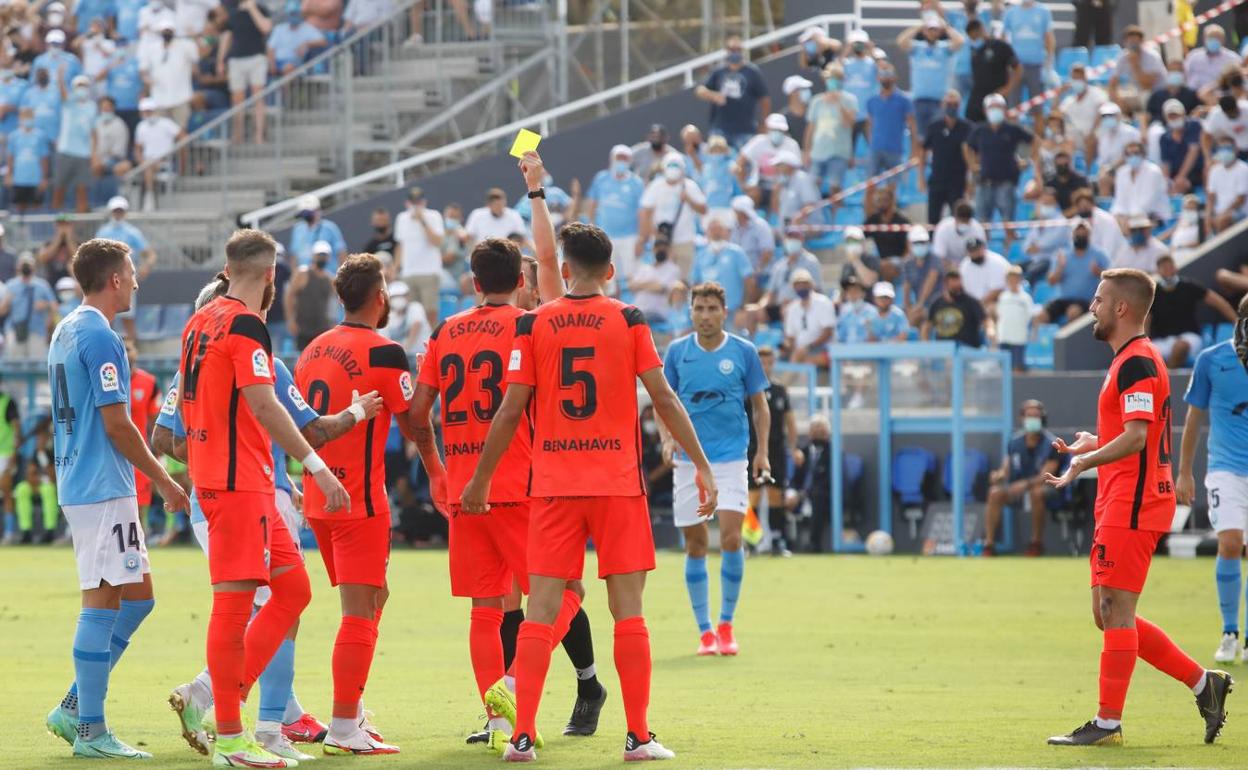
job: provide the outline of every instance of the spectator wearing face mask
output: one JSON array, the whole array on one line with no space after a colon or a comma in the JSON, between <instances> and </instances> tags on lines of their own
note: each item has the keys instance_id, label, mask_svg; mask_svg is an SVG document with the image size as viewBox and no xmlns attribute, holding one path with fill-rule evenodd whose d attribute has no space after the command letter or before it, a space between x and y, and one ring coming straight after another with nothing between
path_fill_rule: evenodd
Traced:
<instances>
[{"instance_id":1,"label":"spectator wearing face mask","mask_svg":"<svg viewBox=\"0 0 1248 770\"><path fill-rule=\"evenodd\" d=\"M57 312L58 317L63 318L75 309L81 304L83 296L79 285L76 280L69 276L65 276L58 280L54 287L58 301Z\"/></svg>"},{"instance_id":2,"label":"spectator wearing face mask","mask_svg":"<svg viewBox=\"0 0 1248 770\"><path fill-rule=\"evenodd\" d=\"M891 283L882 281L876 283L872 289L873 306L868 313L867 340L871 342L906 342L909 338L911 327L904 311L895 305L895 289Z\"/></svg>"},{"instance_id":3,"label":"spectator wearing face mask","mask_svg":"<svg viewBox=\"0 0 1248 770\"><path fill-rule=\"evenodd\" d=\"M1067 95L1061 99L1060 109L1066 124L1066 133L1084 153L1085 158L1097 157L1097 140L1101 106L1108 100L1108 96L1100 86L1088 82L1085 64L1077 63L1071 67L1066 87Z\"/></svg>"},{"instance_id":4,"label":"spectator wearing face mask","mask_svg":"<svg viewBox=\"0 0 1248 770\"><path fill-rule=\"evenodd\" d=\"M994 214L999 213L1003 222L1014 220L1016 193L1020 173L1018 158L1020 148L1034 141L1032 134L1007 118L1005 98L995 93L983 99L988 122L976 128L971 134L965 146L966 161L971 174L976 180L975 211L983 222L991 222Z\"/></svg>"},{"instance_id":5,"label":"spectator wearing face mask","mask_svg":"<svg viewBox=\"0 0 1248 770\"><path fill-rule=\"evenodd\" d=\"M1023 271L1018 265L1010 265L1007 270L1004 290L998 295L995 307L997 341L1000 349L1010 354L1012 370L1017 373L1026 372L1025 347L1031 336L1032 323L1039 310L1031 296L1023 285Z\"/></svg>"},{"instance_id":6,"label":"spectator wearing face mask","mask_svg":"<svg viewBox=\"0 0 1248 770\"><path fill-rule=\"evenodd\" d=\"M649 182L653 176L661 172L661 162L669 154L679 151L668 143L668 132L664 125L656 123L650 126L645 141L632 146L633 158L632 162L634 172L645 182Z\"/></svg>"},{"instance_id":7,"label":"spectator wearing face mask","mask_svg":"<svg viewBox=\"0 0 1248 770\"><path fill-rule=\"evenodd\" d=\"M999 295L1006 288L1006 278L1011 265L1003 256L987 248L986 242L974 236L967 238L966 247L967 255L960 264L958 270L962 280L962 286L966 293L983 304L986 308L993 308Z\"/></svg>"},{"instance_id":8,"label":"spectator wearing face mask","mask_svg":"<svg viewBox=\"0 0 1248 770\"><path fill-rule=\"evenodd\" d=\"M1112 267L1131 268L1151 272L1155 267L1159 258L1168 253L1165 245L1152 235L1153 221L1146 215L1140 214L1127 219L1128 232L1126 241L1112 257Z\"/></svg>"},{"instance_id":9,"label":"spectator wearing face mask","mask_svg":"<svg viewBox=\"0 0 1248 770\"><path fill-rule=\"evenodd\" d=\"M284 296L285 312L289 334L296 339L296 350L302 350L316 337L331 327L329 315L330 301L334 294L333 285L334 272L328 269L334 248L328 241L315 241L310 248L312 260L302 266L293 274Z\"/></svg>"},{"instance_id":10,"label":"spectator wearing face mask","mask_svg":"<svg viewBox=\"0 0 1248 770\"><path fill-rule=\"evenodd\" d=\"M393 256L396 249L396 241L389 211L383 207L377 207L372 213L370 222L372 229L372 234L369 240L364 244L362 252L374 254L384 252Z\"/></svg>"},{"instance_id":11,"label":"spectator wearing face mask","mask_svg":"<svg viewBox=\"0 0 1248 770\"><path fill-rule=\"evenodd\" d=\"M1146 109L1151 121L1164 124L1164 107L1170 100L1177 100L1184 108L1185 113L1196 109L1201 104L1198 93L1187 85L1182 62L1175 59L1168 64L1165 78L1158 87L1154 89L1148 98Z\"/></svg>"},{"instance_id":12,"label":"spectator wearing face mask","mask_svg":"<svg viewBox=\"0 0 1248 770\"><path fill-rule=\"evenodd\" d=\"M697 217L707 212L705 195L694 181L686 176L684 159L679 154L671 153L663 160L661 176L655 178L647 185L640 202L638 242L634 249L635 256L640 257L649 239L659 231L664 231L670 242L669 254L672 260L680 268L682 280L686 280L692 270Z\"/></svg>"},{"instance_id":13,"label":"spectator wearing face mask","mask_svg":"<svg viewBox=\"0 0 1248 770\"><path fill-rule=\"evenodd\" d=\"M5 302L8 306L8 313L5 325L5 353L8 358L21 360L40 359L47 356L49 321L57 306L56 296L48 282L35 274L35 259L28 253L24 253L18 262L18 275L5 283L6 295Z\"/></svg>"},{"instance_id":14,"label":"spectator wearing face mask","mask_svg":"<svg viewBox=\"0 0 1248 770\"><path fill-rule=\"evenodd\" d=\"M1173 194L1185 194L1203 184L1205 165L1201 145L1201 126L1198 120L1188 119L1184 105L1176 100L1170 100L1164 105L1165 127L1159 139L1160 166ZM1235 154L1234 142L1230 142L1231 152Z\"/></svg>"},{"instance_id":15,"label":"spectator wearing face mask","mask_svg":"<svg viewBox=\"0 0 1248 770\"><path fill-rule=\"evenodd\" d=\"M724 136L732 147L740 149L755 133L759 115L768 115L771 110L767 84L757 65L746 61L744 48L740 36L732 35L725 42L725 63L711 72L705 81L694 90L695 97L711 104L710 131Z\"/></svg>"},{"instance_id":16,"label":"spectator wearing face mask","mask_svg":"<svg viewBox=\"0 0 1248 770\"><path fill-rule=\"evenodd\" d=\"M1223 93L1218 99L1218 104L1209 113L1203 123L1202 147L1206 165L1212 166L1212 154L1214 143L1214 137L1230 137L1234 141L1238 156L1242 159L1248 159L1248 100L1237 98L1231 93Z\"/></svg>"},{"instance_id":17,"label":"spectator wearing face mask","mask_svg":"<svg viewBox=\"0 0 1248 770\"><path fill-rule=\"evenodd\" d=\"M95 177L89 197L92 202L106 200L116 194L119 186L119 179L133 167L128 158L130 134L125 123L115 112L115 102L108 96L99 101L99 114L92 129L94 151L91 158L91 172Z\"/></svg>"},{"instance_id":18,"label":"spectator wearing face mask","mask_svg":"<svg viewBox=\"0 0 1248 770\"><path fill-rule=\"evenodd\" d=\"M278 18L278 22L273 26L266 43L266 48L270 76L281 76L287 74L308 59L310 55L329 44L321 31L305 20L297 7L288 7Z\"/></svg>"},{"instance_id":19,"label":"spectator wearing face mask","mask_svg":"<svg viewBox=\"0 0 1248 770\"><path fill-rule=\"evenodd\" d=\"M697 165L699 170L693 177L706 196L708 208L712 211L729 209L733 198L743 192L738 180L737 171L734 167L734 155L723 136L714 135L706 142L704 152Z\"/></svg>"},{"instance_id":20,"label":"spectator wearing face mask","mask_svg":"<svg viewBox=\"0 0 1248 770\"><path fill-rule=\"evenodd\" d=\"M821 266L817 258L805 249L800 233L795 231L787 233L783 242L784 254L773 263L767 282L768 289L759 302L766 310L767 319L772 322L781 321L781 309L797 296L793 286L793 277L801 270L810 277L816 290L822 291L823 286Z\"/></svg>"},{"instance_id":21,"label":"spectator wearing face mask","mask_svg":"<svg viewBox=\"0 0 1248 770\"><path fill-rule=\"evenodd\" d=\"M297 221L291 231L288 250L293 257L296 265L302 267L310 264L314 256L313 246L320 242L328 243L330 247L329 258L326 269L331 273L335 273L340 260L345 259L346 253L346 243L341 231L337 224L323 216L320 200L315 195L307 194L297 200Z\"/></svg>"},{"instance_id":22,"label":"spectator wearing face mask","mask_svg":"<svg viewBox=\"0 0 1248 770\"><path fill-rule=\"evenodd\" d=\"M47 71L54 85L62 84L66 86L75 78L83 73L81 60L76 55L66 49L66 35L61 29L51 29L45 36L46 51L34 59L31 66L32 77L41 71Z\"/></svg>"},{"instance_id":23,"label":"spectator wearing face mask","mask_svg":"<svg viewBox=\"0 0 1248 770\"><path fill-rule=\"evenodd\" d=\"M840 248L845 259L841 269L841 279L853 274L865 285L872 285L880 280L890 280L897 277L899 272L897 260L882 262L874 250L874 243L867 239L862 229L858 227L847 227L844 232L844 239ZM884 277L884 271L891 274Z\"/></svg>"},{"instance_id":24,"label":"spectator wearing face mask","mask_svg":"<svg viewBox=\"0 0 1248 770\"><path fill-rule=\"evenodd\" d=\"M960 274L956 271L947 271L944 278L944 292L932 303L923 332L923 337L928 340L953 341L968 347L982 347L986 314L980 302L965 292Z\"/></svg>"},{"instance_id":25,"label":"spectator wearing face mask","mask_svg":"<svg viewBox=\"0 0 1248 770\"><path fill-rule=\"evenodd\" d=\"M812 82L798 74L786 78L783 83L782 89L787 101L786 108L783 114L789 126L788 133L797 142L801 143L806 135L808 123L808 111L812 96Z\"/></svg>"},{"instance_id":26,"label":"spectator wearing face mask","mask_svg":"<svg viewBox=\"0 0 1248 770\"><path fill-rule=\"evenodd\" d=\"M966 28L967 44L971 49L971 71L972 83L966 109L966 118L973 123L982 123L985 119L985 98L994 94L1004 97L1014 92L1022 79L1023 69L1013 47L1004 40L989 36L987 28L978 18L969 20Z\"/></svg>"},{"instance_id":27,"label":"spectator wearing face mask","mask_svg":"<svg viewBox=\"0 0 1248 770\"><path fill-rule=\"evenodd\" d=\"M769 268L775 253L775 239L771 229L766 220L757 214L751 198L740 194L731 201L731 209L733 220L729 239L743 250L754 269L756 278L761 279Z\"/></svg>"},{"instance_id":28,"label":"spectator wearing face mask","mask_svg":"<svg viewBox=\"0 0 1248 770\"><path fill-rule=\"evenodd\" d=\"M816 74L820 73L828 66L837 60L841 52L841 42L833 38L829 37L823 28L818 26L813 26L806 29L798 38L799 48L798 52L800 69L804 72L811 71Z\"/></svg>"},{"instance_id":29,"label":"spectator wearing face mask","mask_svg":"<svg viewBox=\"0 0 1248 770\"><path fill-rule=\"evenodd\" d=\"M669 258L667 242L657 240L652 250L652 259L638 262L628 280L628 286L633 295L633 304L645 314L649 325L666 325L671 319L671 307L670 300L673 290L680 281L680 270Z\"/></svg>"},{"instance_id":30,"label":"spectator wearing face mask","mask_svg":"<svg viewBox=\"0 0 1248 770\"><path fill-rule=\"evenodd\" d=\"M842 87L845 93L853 96L857 105L857 112L851 144L856 144L858 136L865 132L867 121L867 104L871 98L878 94L880 89L878 67L874 54L874 48L865 31L858 29L850 32L847 38L850 50L842 61L843 79Z\"/></svg>"},{"instance_id":31,"label":"spectator wearing face mask","mask_svg":"<svg viewBox=\"0 0 1248 770\"><path fill-rule=\"evenodd\" d=\"M639 224L639 211L646 183L633 171L632 162L635 154L627 145L619 144L610 149L609 167L596 173L585 196L585 219L604 230L612 245L612 260L621 281L627 281L634 268Z\"/></svg>"},{"instance_id":32,"label":"spectator wearing face mask","mask_svg":"<svg viewBox=\"0 0 1248 770\"><path fill-rule=\"evenodd\" d=\"M28 81L24 78L18 78L10 65L0 64L0 135L6 136L17 128L18 116L21 99L28 86Z\"/></svg>"},{"instance_id":33,"label":"spectator wearing face mask","mask_svg":"<svg viewBox=\"0 0 1248 770\"><path fill-rule=\"evenodd\" d=\"M1032 162L1034 173L1034 179L1041 179L1054 173L1057 153L1066 153L1068 157L1072 155L1076 148L1074 141L1066 135L1064 118L1055 108L1045 118L1042 124L1037 124L1037 140L1032 147Z\"/></svg>"},{"instance_id":34,"label":"spectator wearing face mask","mask_svg":"<svg viewBox=\"0 0 1248 770\"><path fill-rule=\"evenodd\" d=\"M1034 200L1039 198L1045 189L1053 189L1057 203L1063 217L1069 216L1073 211L1075 193L1090 186L1089 179L1074 170L1071 161L1071 154L1064 150L1060 150L1054 155L1052 172L1044 175L1042 179L1033 179L1028 182L1023 199Z\"/></svg>"},{"instance_id":35,"label":"spectator wearing face mask","mask_svg":"<svg viewBox=\"0 0 1248 770\"><path fill-rule=\"evenodd\" d=\"M116 114L125 124L132 138L140 119L139 104L144 87L137 57L134 53L135 45L121 45L119 40L118 48L107 64L104 74L104 93L114 101Z\"/></svg>"},{"instance_id":36,"label":"spectator wearing face mask","mask_svg":"<svg viewBox=\"0 0 1248 770\"><path fill-rule=\"evenodd\" d=\"M782 152L801 157L801 146L788 134L789 126L786 118L777 112L767 116L765 123L766 132L754 136L747 141L741 149L738 161L740 165L748 163L752 170L752 175L757 175L759 191L764 204L769 203L771 192L775 185L778 172L774 161Z\"/></svg>"},{"instance_id":37,"label":"spectator wearing face mask","mask_svg":"<svg viewBox=\"0 0 1248 770\"><path fill-rule=\"evenodd\" d=\"M143 191L142 210L147 211L155 211L155 179L160 166L156 161L171 156L178 141L185 137L185 131L172 119L158 113L154 101L149 97L145 97L139 103L141 120L136 127L134 135L134 156L136 165L147 165L143 170Z\"/></svg>"},{"instance_id":38,"label":"spectator wearing face mask","mask_svg":"<svg viewBox=\"0 0 1248 770\"><path fill-rule=\"evenodd\" d=\"M514 232L527 232L527 228L520 214L507 205L505 194L501 188L491 188L487 193L485 206L472 210L463 225L469 237L468 249L488 237L507 238Z\"/></svg>"},{"instance_id":39,"label":"spectator wearing face mask","mask_svg":"<svg viewBox=\"0 0 1248 770\"><path fill-rule=\"evenodd\" d=\"M859 110L858 98L843 88L845 68L839 63L832 63L823 72L825 91L814 98L809 110L809 119L803 142L803 159L818 181L824 194L833 195L842 188L846 172L853 162L854 154L853 141L855 124Z\"/></svg>"},{"instance_id":40,"label":"spectator wearing face mask","mask_svg":"<svg viewBox=\"0 0 1248 770\"><path fill-rule=\"evenodd\" d=\"M1116 171L1114 198L1110 210L1124 226L1127 219L1136 214L1144 214L1159 222L1169 219L1171 214L1167 180L1160 167L1146 158L1143 143L1136 141L1126 145L1123 164Z\"/></svg>"},{"instance_id":41,"label":"spectator wearing face mask","mask_svg":"<svg viewBox=\"0 0 1248 770\"><path fill-rule=\"evenodd\" d=\"M783 309L785 346L789 354L789 360L795 363L811 363L817 366L826 366L828 362L827 347L832 340L837 326L836 311L833 301L827 296L816 289L813 275L805 269L798 269L793 272L790 281L794 297Z\"/></svg>"},{"instance_id":42,"label":"spectator wearing face mask","mask_svg":"<svg viewBox=\"0 0 1248 770\"><path fill-rule=\"evenodd\" d=\"M930 238L925 227L916 225L910 229L907 238L907 248L900 271L903 307L911 324L918 327L927 317L931 306L938 296L937 285L939 271L938 261L930 251Z\"/></svg>"},{"instance_id":43,"label":"spectator wearing face mask","mask_svg":"<svg viewBox=\"0 0 1248 770\"><path fill-rule=\"evenodd\" d=\"M1101 272L1110 266L1109 257L1100 249L1093 245L1091 237L1092 227L1086 219L1076 219L1073 223L1071 248L1058 253L1052 263L1046 281L1056 288L1056 297L1043 308L1038 317L1040 323L1055 323L1063 324L1074 321L1087 312L1099 281Z\"/></svg>"},{"instance_id":44,"label":"spectator wearing face mask","mask_svg":"<svg viewBox=\"0 0 1248 770\"><path fill-rule=\"evenodd\" d=\"M996 532L1006 505L1016 505L1021 508L1025 499L1030 499L1031 539L1024 554L1033 558L1044 554L1043 533L1048 510L1047 500L1052 492L1045 483L1046 475L1057 473L1062 460L1053 447L1056 437L1045 429L1045 407L1040 401L1028 400L1022 404L1022 429L1010 439L1006 454L999 467L990 473L990 489L985 512L985 536L983 556L994 556Z\"/></svg>"},{"instance_id":45,"label":"spectator wearing face mask","mask_svg":"<svg viewBox=\"0 0 1248 770\"><path fill-rule=\"evenodd\" d=\"M881 62L879 68L880 92L867 101L867 133L869 141L868 174L872 176L903 163L907 149L904 144L904 136L907 129L911 138L911 155L917 156L920 138L916 125L913 103L909 96L897 88L895 72L890 64Z\"/></svg>"},{"instance_id":46,"label":"spectator wearing face mask","mask_svg":"<svg viewBox=\"0 0 1248 770\"><path fill-rule=\"evenodd\" d=\"M772 211L778 221L783 225L806 222L816 210L825 211L819 208L821 198L817 182L814 177L802 168L797 155L787 151L777 154L773 161L776 172L775 186L771 198Z\"/></svg>"},{"instance_id":47,"label":"spectator wearing face mask","mask_svg":"<svg viewBox=\"0 0 1248 770\"><path fill-rule=\"evenodd\" d=\"M923 188L924 170L928 165L927 153L931 153L930 174L926 180L928 219L929 224L935 224L940 221L946 206L953 210L958 200L965 196L968 171L965 146L973 130L972 124L958 116L961 106L961 96L957 91L951 90L944 95L942 116L929 125L923 138L923 151L919 156L920 165L918 171L921 191Z\"/></svg>"},{"instance_id":48,"label":"spectator wearing face mask","mask_svg":"<svg viewBox=\"0 0 1248 770\"><path fill-rule=\"evenodd\" d=\"M921 23L908 28L899 34L896 41L898 48L909 57L911 95L913 99L915 123L921 136L925 136L929 125L939 119L942 113L942 101L946 93L952 63L957 52L963 46L964 38L956 30L947 26L937 14L927 15Z\"/></svg>"},{"instance_id":49,"label":"spectator wearing face mask","mask_svg":"<svg viewBox=\"0 0 1248 770\"><path fill-rule=\"evenodd\" d=\"M90 95L90 84L86 76L81 75L75 78L62 109L60 132L56 144L56 153L53 165L53 187L52 206L56 211L64 208L67 194L72 191L75 197L75 208L80 214L88 210L88 189L91 183L91 162L95 146L92 133L98 110Z\"/></svg>"},{"instance_id":50,"label":"spectator wearing face mask","mask_svg":"<svg viewBox=\"0 0 1248 770\"><path fill-rule=\"evenodd\" d=\"M1212 165L1209 169L1207 184L1206 227L1209 234L1216 234L1228 228L1248 215L1248 164L1238 158L1232 141L1227 137L1218 137Z\"/></svg>"},{"instance_id":51,"label":"spectator wearing face mask","mask_svg":"<svg viewBox=\"0 0 1248 770\"><path fill-rule=\"evenodd\" d=\"M951 268L957 266L966 255L966 244L968 239L973 237L981 241L987 242L987 234L981 223L974 218L974 209L967 200L958 200L953 203L951 215L941 220L936 226L931 238L931 251L943 267Z\"/></svg>"},{"instance_id":52,"label":"spectator wearing face mask","mask_svg":"<svg viewBox=\"0 0 1248 770\"><path fill-rule=\"evenodd\" d=\"M1181 209L1173 227L1166 233L1161 236L1162 241L1168 241L1171 252L1177 257L1181 257L1196 249L1203 241L1201 226L1200 210L1201 202L1193 193L1184 196Z\"/></svg>"},{"instance_id":53,"label":"spectator wearing face mask","mask_svg":"<svg viewBox=\"0 0 1248 770\"><path fill-rule=\"evenodd\" d=\"M1144 31L1137 25L1128 25L1123 34L1123 51L1111 73L1109 83L1109 96L1128 115L1142 109L1149 93L1164 79L1166 70L1160 56L1152 49L1144 46Z\"/></svg>"},{"instance_id":54,"label":"spectator wearing face mask","mask_svg":"<svg viewBox=\"0 0 1248 770\"><path fill-rule=\"evenodd\" d=\"M843 277L840 285L841 293L837 307L836 342L843 344L860 344L870 341L870 325L873 315L877 315L873 308L865 301L866 287L855 275Z\"/></svg>"},{"instance_id":55,"label":"spectator wearing face mask","mask_svg":"<svg viewBox=\"0 0 1248 770\"><path fill-rule=\"evenodd\" d=\"M1124 233L1116 218L1106 210L1095 205L1095 200L1091 189L1077 191L1074 197L1074 220L1083 220L1089 223L1091 244L1112 259L1125 242Z\"/></svg>"},{"instance_id":56,"label":"spectator wearing face mask","mask_svg":"<svg viewBox=\"0 0 1248 770\"><path fill-rule=\"evenodd\" d=\"M1140 130L1122 120L1122 110L1115 102L1107 102L1099 108L1100 119L1097 136L1097 153L1096 158L1099 176L1098 183L1101 195L1106 196L1112 195L1115 174L1124 161L1125 150L1128 144L1141 141Z\"/></svg>"},{"instance_id":57,"label":"spectator wearing face mask","mask_svg":"<svg viewBox=\"0 0 1248 770\"><path fill-rule=\"evenodd\" d=\"M1194 280L1179 275L1177 265L1171 255L1165 254L1157 258L1157 288L1150 316L1149 332L1151 340L1171 368L1185 367L1203 349L1197 311L1201 304L1205 304L1220 316L1224 322L1235 323L1239 320L1236 312L1225 298Z\"/></svg>"},{"instance_id":58,"label":"spectator wearing face mask","mask_svg":"<svg viewBox=\"0 0 1248 770\"><path fill-rule=\"evenodd\" d=\"M140 54L140 70L156 109L160 114L173 120L181 128L185 129L189 121L191 110L190 104L193 93L193 74L200 57L199 46L190 38L176 36L173 21L167 20L160 23L160 46L140 50L147 55Z\"/></svg>"},{"instance_id":59,"label":"spectator wearing face mask","mask_svg":"<svg viewBox=\"0 0 1248 770\"><path fill-rule=\"evenodd\" d=\"M887 185L876 189L867 210L870 212L864 221L864 225L911 225L910 220L897 209L895 189ZM874 242L877 253L882 260L902 256L906 249L906 232L869 231L869 238Z\"/></svg>"},{"instance_id":60,"label":"spectator wearing face mask","mask_svg":"<svg viewBox=\"0 0 1248 770\"><path fill-rule=\"evenodd\" d=\"M407 284L401 282L388 284L390 307L389 324L381 331L387 338L403 346L410 358L423 353L431 334L433 322L428 318L426 309L420 302L411 300Z\"/></svg>"},{"instance_id":61,"label":"spectator wearing face mask","mask_svg":"<svg viewBox=\"0 0 1248 770\"><path fill-rule=\"evenodd\" d=\"M45 133L36 126L33 111L27 107L19 111L18 128L8 136L6 144L5 185L9 192L9 199L20 214L40 205L48 185L49 161L51 153L50 142Z\"/></svg>"},{"instance_id":62,"label":"spectator wearing face mask","mask_svg":"<svg viewBox=\"0 0 1248 770\"><path fill-rule=\"evenodd\" d=\"M1239 68L1242 58L1234 51L1225 46L1225 31L1221 26L1210 24L1204 27L1203 32L1204 46L1190 51L1183 63L1186 85L1191 91L1199 91L1206 86L1217 81L1218 77L1229 67Z\"/></svg>"},{"instance_id":63,"label":"spectator wearing face mask","mask_svg":"<svg viewBox=\"0 0 1248 770\"><path fill-rule=\"evenodd\" d=\"M46 68L33 73L34 83L27 88L20 99L19 108L31 110L34 125L49 141L53 141L59 136L60 126L60 116L63 98L60 87L53 81L53 75Z\"/></svg>"},{"instance_id":64,"label":"spectator wearing face mask","mask_svg":"<svg viewBox=\"0 0 1248 770\"><path fill-rule=\"evenodd\" d=\"M748 297L754 295L754 268L746 254L740 247L728 240L730 229L726 215L713 215L708 217L706 238L698 239L694 264L690 278L691 286L713 281L724 287L726 317L729 323L733 323L733 317L743 306Z\"/></svg>"},{"instance_id":65,"label":"spectator wearing face mask","mask_svg":"<svg viewBox=\"0 0 1248 770\"><path fill-rule=\"evenodd\" d=\"M148 277L157 260L157 254L142 231L127 219L129 203L125 197L116 196L108 201L109 219L95 232L95 237L119 241L127 245L135 262L137 279L141 281Z\"/></svg>"},{"instance_id":66,"label":"spectator wearing face mask","mask_svg":"<svg viewBox=\"0 0 1248 770\"><path fill-rule=\"evenodd\" d=\"M91 21L89 29L85 35L76 41L75 45L81 57L84 73L92 84L100 80L108 65L115 54L117 46L115 41L107 36L107 19L97 18Z\"/></svg>"},{"instance_id":67,"label":"spectator wearing face mask","mask_svg":"<svg viewBox=\"0 0 1248 770\"><path fill-rule=\"evenodd\" d=\"M1025 277L1034 283L1048 273L1050 267L1058 257L1070 248L1070 228L1057 203L1056 192L1049 187L1042 192L1034 208L1035 224L1028 229L1023 244L1023 251L1027 258L1025 269Z\"/></svg>"}]
</instances>

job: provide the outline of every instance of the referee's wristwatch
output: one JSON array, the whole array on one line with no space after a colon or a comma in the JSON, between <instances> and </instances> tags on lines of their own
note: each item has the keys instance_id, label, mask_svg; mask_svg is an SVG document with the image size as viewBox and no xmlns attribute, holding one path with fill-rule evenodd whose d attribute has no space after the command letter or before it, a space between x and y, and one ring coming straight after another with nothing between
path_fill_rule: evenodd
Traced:
<instances>
[{"instance_id":1,"label":"referee's wristwatch","mask_svg":"<svg viewBox=\"0 0 1248 770\"><path fill-rule=\"evenodd\" d=\"M539 189L529 191L526 196L530 199L535 199L539 198L544 199L546 198L546 192L543 186L538 188Z\"/></svg>"}]
</instances>

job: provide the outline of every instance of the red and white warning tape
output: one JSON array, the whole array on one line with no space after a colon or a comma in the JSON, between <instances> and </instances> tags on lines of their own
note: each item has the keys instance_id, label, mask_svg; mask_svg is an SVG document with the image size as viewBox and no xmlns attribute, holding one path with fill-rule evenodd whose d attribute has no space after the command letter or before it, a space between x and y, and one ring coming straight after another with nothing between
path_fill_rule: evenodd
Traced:
<instances>
[{"instance_id":1,"label":"red and white warning tape","mask_svg":"<svg viewBox=\"0 0 1248 770\"><path fill-rule=\"evenodd\" d=\"M785 231L816 232L823 232L842 231L854 228L861 229L864 233L873 232L907 232L916 225L921 226L928 230L934 230L935 226L924 223L916 223L907 225L891 224L851 225L796 224L786 227ZM1055 226L1073 227L1073 220L1059 219L980 223L986 230L1005 229L1018 229Z\"/></svg>"}]
</instances>

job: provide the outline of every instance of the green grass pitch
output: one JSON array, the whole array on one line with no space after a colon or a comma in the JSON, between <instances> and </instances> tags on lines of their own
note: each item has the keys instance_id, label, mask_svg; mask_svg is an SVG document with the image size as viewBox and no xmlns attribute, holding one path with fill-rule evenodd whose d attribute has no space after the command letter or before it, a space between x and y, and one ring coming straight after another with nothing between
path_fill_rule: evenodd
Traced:
<instances>
[{"instance_id":1,"label":"green grass pitch","mask_svg":"<svg viewBox=\"0 0 1248 770\"><path fill-rule=\"evenodd\" d=\"M677 754L676 767L1029 767L1118 766L1248 767L1248 712L1248 679L1230 699L1232 718L1217 746L1202 744L1202 724L1187 690L1140 661L1128 699L1124 749L1050 749L1043 739L1082 723L1095 712L1100 636L1090 621L1086 562L1080 559L984 560L846 557L749 560L737 624L743 654L737 659L698 659L679 555L664 553L649 581L645 606L655 655L650 725ZM365 700L387 738L404 749L399 757L319 758L313 766L496 767L497 757L462 740L481 724L467 651L468 602L449 597L445 552L397 551L390 563L391 595ZM73 558L68 549L11 548L0 551L0 580L6 589L0 608L0 768L64 768L70 749L44 732L43 719L72 677L70 650L78 603ZM157 605L114 675L108 698L109 723L121 738L155 753L157 768L207 767L209 761L186 748L165 700L172 687L191 678L201 667L210 599L205 564L197 549L153 551ZM574 699L573 673L561 649L555 653L538 723L549 741L539 762L558 769L619 766L624 727L611 651L611 627L602 583L590 580L586 605L593 624L601 679L612 693L597 736L586 740L558 737ZM1220 629L1209 560L1157 559L1140 609L1208 665ZM324 719L329 715L331 649L339 608L317 555L310 555L314 600L302 619L297 661L296 689L304 705ZM712 612L718 609L718 563L711 556Z\"/></svg>"}]
</instances>

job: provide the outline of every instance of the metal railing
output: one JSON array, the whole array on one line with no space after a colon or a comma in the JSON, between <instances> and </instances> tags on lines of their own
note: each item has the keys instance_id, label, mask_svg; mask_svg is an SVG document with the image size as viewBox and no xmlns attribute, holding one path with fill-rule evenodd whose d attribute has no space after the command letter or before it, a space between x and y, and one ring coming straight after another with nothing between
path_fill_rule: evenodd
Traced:
<instances>
[{"instance_id":1,"label":"metal railing","mask_svg":"<svg viewBox=\"0 0 1248 770\"><path fill-rule=\"evenodd\" d=\"M514 48L521 41L539 41L552 34L544 3L536 7L505 5L495 11L494 24L465 31L448 0L401 0L397 11L388 18L355 31L283 74L277 72L266 88L216 115L178 143L170 156L140 165L125 176L126 183L138 184L149 167L163 170L156 194L175 194L178 210L211 210L225 216L314 187L325 179L353 175L357 144L395 138L415 124L419 114L438 109L454 97L453 84L457 78L476 78L482 71L501 70L505 51L500 42L505 31ZM262 109L267 123L264 143L249 143L255 132L255 121Z\"/></svg>"},{"instance_id":2,"label":"metal railing","mask_svg":"<svg viewBox=\"0 0 1248 770\"><path fill-rule=\"evenodd\" d=\"M591 95L533 115L523 117L506 124L371 170L353 177L311 190L325 204L333 197L335 205L347 200L352 192L368 186L380 184L401 188L405 185L407 173L413 169L461 156L474 150L489 150L512 138L520 128L527 128L548 136L571 116L585 112L587 119L597 116L599 107L625 106L628 99L644 93L650 99L661 87L672 86L682 89L692 88L696 82L696 74L721 62L723 54L717 51L692 58L684 62ZM792 39L809 26L839 27L847 31L857 26L856 14L826 14L804 20L746 40L744 44L747 50L763 49ZM241 216L240 220L252 228L270 227L278 217L294 213L296 201L292 198L253 210Z\"/></svg>"},{"instance_id":3,"label":"metal railing","mask_svg":"<svg viewBox=\"0 0 1248 770\"><path fill-rule=\"evenodd\" d=\"M184 212L161 212L149 213L131 212L126 219L141 231L157 256L155 270L201 269L220 254L220 250L233 229L232 225L215 214L200 214ZM112 217L108 212L99 211L85 214L42 214L3 218L6 245L16 251L30 250L36 255L54 237L57 220L65 219L72 223L74 240L79 243L94 237L99 228Z\"/></svg>"}]
</instances>

